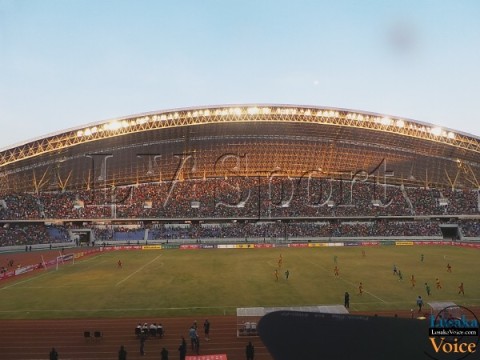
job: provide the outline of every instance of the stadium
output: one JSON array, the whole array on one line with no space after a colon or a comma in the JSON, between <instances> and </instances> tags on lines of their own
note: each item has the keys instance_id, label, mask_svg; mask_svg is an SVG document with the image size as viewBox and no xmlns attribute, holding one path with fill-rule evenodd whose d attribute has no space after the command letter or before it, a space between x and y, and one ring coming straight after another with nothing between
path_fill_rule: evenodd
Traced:
<instances>
[{"instance_id":1,"label":"stadium","mask_svg":"<svg viewBox=\"0 0 480 360\"><path fill-rule=\"evenodd\" d=\"M162 340L175 358L181 333L186 333L192 321L208 317L225 327L221 332L230 334L222 343L202 342L202 354L223 354L230 359L244 358L244 345L251 339L257 348L256 360L275 358L257 336L241 338L245 322L232 315L240 308L291 307L342 304L344 291L357 292L357 284L378 282L379 290L366 286L368 299L351 299L357 313L411 316L417 295L408 279L414 271L423 295L423 285L441 275L449 291L435 293L435 302L456 303L476 310L480 304L480 287L473 285L480 270L476 260L480 237L480 138L465 133L395 116L328 107L261 104L245 104L164 110L93 123L44 136L0 151L0 256L3 329L16 328L19 322L32 321L55 328L47 345L36 343L29 352L26 345L5 345L1 350L13 359L39 359L53 346L60 347L59 352L72 359L114 359L121 343L136 354L138 341L131 330L139 319L167 317L175 331L155 343L155 350L142 358L159 358ZM84 296L92 298L106 297L102 306L75 298L75 309L91 308L79 314L64 300L32 309L33 303L23 302L36 289L50 289L47 283L35 285L40 276L68 291L75 291L60 281L82 284L115 271L121 256L124 270L136 263L127 277L109 279L120 288L148 266L163 262L157 270L177 281L179 261L210 272L205 280L198 275L170 287L152 285L153 279L134 292L167 290L173 299L144 304L125 297L117 304L101 292ZM288 289L296 273L307 274L320 260L325 295L307 288L317 278L307 275L296 291ZM255 290L238 285L244 293L234 291L231 282L242 283L245 263L249 263L248 274L269 274L268 278L255 283ZM90 325L79 325L70 342L54 345L59 329L67 329L80 317ZM229 266L241 274L224 280L231 285L215 287L207 277L222 275ZM95 264L98 274L84 268L85 278L78 277L79 268L97 258L109 264L105 269ZM391 281L391 265L406 271L402 289ZM280 270L282 290L262 291L265 283L280 282L271 275L274 268ZM212 293L212 297L182 302L198 290L193 282ZM84 339L84 327L101 329L99 339ZM342 284L333 275L333 258L340 261ZM457 296L457 286L461 281L469 289L465 298ZM420 270L420 256L432 261L430 270ZM210 268L211 263L222 262L218 256L229 259L226 267ZM447 263L455 269L450 279L444 274ZM285 267L292 271L292 279L282 278ZM13 344L16 335L1 334ZM41 308L56 307L56 314ZM372 271L389 274L374 277ZM245 252L232 249L260 249Z\"/></svg>"}]
</instances>

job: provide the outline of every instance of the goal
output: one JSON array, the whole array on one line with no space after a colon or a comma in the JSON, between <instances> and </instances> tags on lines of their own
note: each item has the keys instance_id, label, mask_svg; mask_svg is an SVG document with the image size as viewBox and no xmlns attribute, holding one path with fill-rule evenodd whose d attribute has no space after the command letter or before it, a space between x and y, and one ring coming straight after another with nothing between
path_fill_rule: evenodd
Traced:
<instances>
[{"instance_id":1,"label":"goal","mask_svg":"<svg viewBox=\"0 0 480 360\"><path fill-rule=\"evenodd\" d=\"M59 268L59 265L62 265L66 263L71 262L73 265L75 261L75 257L74 254L64 254L56 257L56 270L60 269Z\"/></svg>"}]
</instances>

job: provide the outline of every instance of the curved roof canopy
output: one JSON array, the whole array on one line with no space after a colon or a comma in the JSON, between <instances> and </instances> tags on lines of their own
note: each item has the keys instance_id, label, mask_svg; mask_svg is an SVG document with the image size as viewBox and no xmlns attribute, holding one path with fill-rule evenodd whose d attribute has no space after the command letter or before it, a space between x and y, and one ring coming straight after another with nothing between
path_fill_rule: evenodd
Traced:
<instances>
[{"instance_id":1,"label":"curved roof canopy","mask_svg":"<svg viewBox=\"0 0 480 360\"><path fill-rule=\"evenodd\" d=\"M0 189L1 193L50 191L108 186L118 186L151 182L222 176L311 176L350 180L356 177L373 181L388 178L387 183L417 186L463 188L480 188L480 139L471 135L412 120L366 112L332 108L285 105L258 105L233 105L178 109L148 113L96 123L64 131L31 141L0 152Z\"/></svg>"}]
</instances>

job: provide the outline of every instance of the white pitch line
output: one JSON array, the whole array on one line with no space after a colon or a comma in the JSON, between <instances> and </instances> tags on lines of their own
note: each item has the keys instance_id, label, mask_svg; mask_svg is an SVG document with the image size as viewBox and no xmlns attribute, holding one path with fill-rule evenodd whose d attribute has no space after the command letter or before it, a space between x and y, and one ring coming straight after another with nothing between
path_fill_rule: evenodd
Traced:
<instances>
[{"instance_id":1,"label":"white pitch line","mask_svg":"<svg viewBox=\"0 0 480 360\"><path fill-rule=\"evenodd\" d=\"M379 300L384 303L388 303L388 302L372 293L368 291L364 290L364 292ZM345 279L344 277L340 276L339 278L346 283L352 285L354 288L355 286L355 284L350 281ZM325 268L324 270L326 270Z\"/></svg>"},{"instance_id":2,"label":"white pitch line","mask_svg":"<svg viewBox=\"0 0 480 360\"><path fill-rule=\"evenodd\" d=\"M232 310L241 307L241 305L234 306L228 305L230 306L214 306L192 307L167 307L135 308L120 308L116 309L112 308L102 309L101 308L97 309L46 309L40 310L32 309L28 310L24 309L18 310L0 310L0 313L6 313L10 314L15 313L23 313L27 312L38 313L62 313L67 312L71 313L98 312L114 312L137 311L141 312L150 311L183 310L187 310L189 311L203 309L201 310L223 309L227 309Z\"/></svg>"},{"instance_id":3,"label":"white pitch line","mask_svg":"<svg viewBox=\"0 0 480 360\"><path fill-rule=\"evenodd\" d=\"M47 268L47 271L42 271L42 273L37 275L35 275L24 280L16 282L13 284L7 286L1 287L0 286L0 291L4 290L35 280L48 275L51 273L53 274L54 272L52 273L54 265L53 265L49 268ZM100 257L105 254L103 253L104 254L95 255L81 261L79 264L84 264L96 258ZM37 287L41 289L43 288L47 289L52 287Z\"/></svg>"},{"instance_id":4,"label":"white pitch line","mask_svg":"<svg viewBox=\"0 0 480 360\"><path fill-rule=\"evenodd\" d=\"M388 302L381 298L368 291L364 290L364 292L377 299L384 303L388 303ZM339 276L339 279L355 288L355 284L342 276ZM318 266L325 271L325 272L330 273L325 267L318 263L317 263L310 261L309 262L311 263Z\"/></svg>"},{"instance_id":5,"label":"white pitch line","mask_svg":"<svg viewBox=\"0 0 480 360\"><path fill-rule=\"evenodd\" d=\"M21 281L15 282L14 284L10 285L0 288L0 290L3 290L11 288L16 286L22 284L41 278L41 277L49 275L49 272L45 272L43 273Z\"/></svg>"},{"instance_id":6,"label":"white pitch line","mask_svg":"<svg viewBox=\"0 0 480 360\"><path fill-rule=\"evenodd\" d=\"M77 309L79 308L71 309L45 309L41 310L37 309L8 310L0 310L0 314L9 314L30 312L33 313L61 313L70 312L68 313L112 312L139 311L139 312L152 311L184 310L188 310L188 311L201 309L205 310L220 309L236 309L242 307L242 303L237 305L228 305L188 307L160 307L138 308L112 308L100 309L102 308L94 309ZM352 302L351 304L358 304L362 305L369 304L377 304L386 303L383 301L381 302ZM406 302L404 301L400 302L387 302L387 304L409 304L412 302ZM271 305L262 305L265 307L275 307L276 305L269 304ZM468 299L475 301L480 301L480 299ZM455 302L455 299L450 301ZM304 305L307 306L314 306L312 305ZM473 304L475 306L479 305Z\"/></svg>"},{"instance_id":7,"label":"white pitch line","mask_svg":"<svg viewBox=\"0 0 480 360\"><path fill-rule=\"evenodd\" d=\"M383 302L383 303L387 303L388 302L379 297L368 291L363 291L366 293L379 300Z\"/></svg>"},{"instance_id":8,"label":"white pitch line","mask_svg":"<svg viewBox=\"0 0 480 360\"><path fill-rule=\"evenodd\" d=\"M130 278L131 277L142 270L149 265L158 259L162 255L158 255L158 256L149 262L145 264L134 272L122 280L118 282L117 282L115 286L117 286L119 285Z\"/></svg>"}]
</instances>

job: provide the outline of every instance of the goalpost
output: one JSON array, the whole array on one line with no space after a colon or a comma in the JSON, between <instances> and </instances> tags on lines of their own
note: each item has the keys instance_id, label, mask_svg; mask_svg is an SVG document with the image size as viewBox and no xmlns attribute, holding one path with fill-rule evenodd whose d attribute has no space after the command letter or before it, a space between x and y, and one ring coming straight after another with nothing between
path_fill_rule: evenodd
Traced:
<instances>
[{"instance_id":1,"label":"goalpost","mask_svg":"<svg viewBox=\"0 0 480 360\"><path fill-rule=\"evenodd\" d=\"M56 270L58 270L60 264L64 264L67 262L71 261L73 266L74 262L75 257L74 254L64 254L56 257Z\"/></svg>"},{"instance_id":2,"label":"goalpost","mask_svg":"<svg viewBox=\"0 0 480 360\"><path fill-rule=\"evenodd\" d=\"M44 271L47 271L47 264L44 259L43 254L41 257L42 261L41 262L42 267L46 270Z\"/></svg>"}]
</instances>

